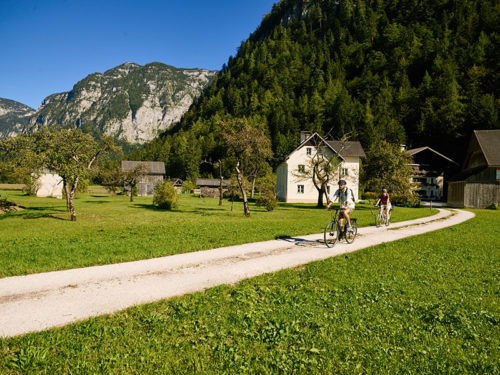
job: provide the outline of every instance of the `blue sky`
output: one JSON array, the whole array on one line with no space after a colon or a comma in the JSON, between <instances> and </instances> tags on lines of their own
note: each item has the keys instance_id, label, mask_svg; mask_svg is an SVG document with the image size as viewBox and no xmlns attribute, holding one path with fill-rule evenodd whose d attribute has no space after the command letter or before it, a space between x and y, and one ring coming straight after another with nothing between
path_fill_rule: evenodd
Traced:
<instances>
[{"instance_id":1,"label":"blue sky","mask_svg":"<svg viewBox=\"0 0 500 375\"><path fill-rule=\"evenodd\" d=\"M155 61L183 68L203 68L219 70L231 55L235 55L240 43L254 31L277 0L120 0L0 0L0 33L1 37L0 78L0 97L16 100L36 109L45 97L54 93L71 90L73 85L89 74L104 71L128 61L143 65Z\"/></svg>"}]
</instances>

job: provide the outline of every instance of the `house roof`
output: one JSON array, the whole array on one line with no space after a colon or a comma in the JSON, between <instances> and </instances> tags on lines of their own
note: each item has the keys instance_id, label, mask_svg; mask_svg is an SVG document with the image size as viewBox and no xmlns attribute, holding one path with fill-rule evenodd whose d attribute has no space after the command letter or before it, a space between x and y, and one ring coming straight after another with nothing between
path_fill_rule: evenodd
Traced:
<instances>
[{"instance_id":1,"label":"house roof","mask_svg":"<svg viewBox=\"0 0 500 375\"><path fill-rule=\"evenodd\" d=\"M171 178L170 180L174 186L181 186L183 185L183 181L179 178Z\"/></svg>"},{"instance_id":2,"label":"house roof","mask_svg":"<svg viewBox=\"0 0 500 375\"><path fill-rule=\"evenodd\" d=\"M346 142L338 141L327 141L315 132L307 138L295 149L288 155L287 160L290 156L290 155L304 146L313 138L317 137L325 144L334 152L339 155L342 160L345 157L354 156L361 157L366 157L364 151L360 142L356 141L344 141Z\"/></svg>"},{"instance_id":3,"label":"house roof","mask_svg":"<svg viewBox=\"0 0 500 375\"><path fill-rule=\"evenodd\" d=\"M475 130L474 135L476 138L487 162L488 166L500 166L500 129L493 130Z\"/></svg>"},{"instance_id":4,"label":"house roof","mask_svg":"<svg viewBox=\"0 0 500 375\"><path fill-rule=\"evenodd\" d=\"M451 159L440 153L430 147L426 146L422 147L416 148L408 150L407 149L407 153L413 156L414 155L426 150L428 150L438 155L448 161L454 164L458 165L458 163L457 163Z\"/></svg>"},{"instance_id":5,"label":"house roof","mask_svg":"<svg viewBox=\"0 0 500 375\"><path fill-rule=\"evenodd\" d=\"M218 187L220 183L220 180L218 179L204 179L200 178L196 180L196 184L197 186L201 186ZM225 186L229 185L229 181L227 180L223 180L223 186Z\"/></svg>"},{"instance_id":6,"label":"house roof","mask_svg":"<svg viewBox=\"0 0 500 375\"><path fill-rule=\"evenodd\" d=\"M335 152L344 157L366 157L365 153L360 142L358 141L344 141L346 142L338 141L326 141L328 144Z\"/></svg>"},{"instance_id":7,"label":"house roof","mask_svg":"<svg viewBox=\"0 0 500 375\"><path fill-rule=\"evenodd\" d=\"M134 168L139 164L145 164L150 170L150 174L160 174L164 175L165 173L165 166L164 162L148 161L130 161L122 160L121 165L122 171L125 171L130 170Z\"/></svg>"}]
</instances>

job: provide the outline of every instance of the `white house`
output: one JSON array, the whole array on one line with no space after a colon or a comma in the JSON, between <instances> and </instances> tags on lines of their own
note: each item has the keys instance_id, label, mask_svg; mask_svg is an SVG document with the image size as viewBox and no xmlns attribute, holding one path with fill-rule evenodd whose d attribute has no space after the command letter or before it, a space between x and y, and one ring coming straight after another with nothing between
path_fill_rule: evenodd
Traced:
<instances>
[{"instance_id":1,"label":"white house","mask_svg":"<svg viewBox=\"0 0 500 375\"><path fill-rule=\"evenodd\" d=\"M338 188L337 183L340 178L344 179L347 183L347 187L352 189L355 197L359 197L359 182L360 158L366 157L364 151L360 143L356 141L328 141L324 139L316 133L312 134L308 132L301 132L301 143L287 158L284 162L279 165L277 169L277 199L283 202L296 203L316 203L318 200L318 192L313 183L312 179L304 179L296 176L300 171L307 168L309 159L315 155L320 147L329 159L335 155L339 157L341 161L338 173L327 188L329 196Z\"/></svg>"},{"instance_id":2,"label":"white house","mask_svg":"<svg viewBox=\"0 0 500 375\"><path fill-rule=\"evenodd\" d=\"M37 188L36 192L36 196L41 197L55 197L62 200L63 188L63 184L62 177L57 174L50 171L45 168L36 182Z\"/></svg>"}]
</instances>

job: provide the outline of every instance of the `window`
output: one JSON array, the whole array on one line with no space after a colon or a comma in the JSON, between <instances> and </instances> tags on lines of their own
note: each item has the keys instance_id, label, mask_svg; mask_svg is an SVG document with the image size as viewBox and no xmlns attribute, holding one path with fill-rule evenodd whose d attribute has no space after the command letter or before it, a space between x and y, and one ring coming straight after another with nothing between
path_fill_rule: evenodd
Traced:
<instances>
[{"instance_id":1,"label":"window","mask_svg":"<svg viewBox=\"0 0 500 375\"><path fill-rule=\"evenodd\" d=\"M298 165L298 172L300 173L304 173L305 171L305 165Z\"/></svg>"},{"instance_id":2,"label":"window","mask_svg":"<svg viewBox=\"0 0 500 375\"><path fill-rule=\"evenodd\" d=\"M327 189L327 194L330 195L330 187L328 184Z\"/></svg>"},{"instance_id":3,"label":"window","mask_svg":"<svg viewBox=\"0 0 500 375\"><path fill-rule=\"evenodd\" d=\"M297 185L297 193L302 194L304 193L304 185Z\"/></svg>"},{"instance_id":4,"label":"window","mask_svg":"<svg viewBox=\"0 0 500 375\"><path fill-rule=\"evenodd\" d=\"M312 149L309 147L306 148L306 153L307 155L311 155L312 153Z\"/></svg>"},{"instance_id":5,"label":"window","mask_svg":"<svg viewBox=\"0 0 500 375\"><path fill-rule=\"evenodd\" d=\"M348 174L348 169L346 168L340 168L340 175L343 176L347 176Z\"/></svg>"}]
</instances>

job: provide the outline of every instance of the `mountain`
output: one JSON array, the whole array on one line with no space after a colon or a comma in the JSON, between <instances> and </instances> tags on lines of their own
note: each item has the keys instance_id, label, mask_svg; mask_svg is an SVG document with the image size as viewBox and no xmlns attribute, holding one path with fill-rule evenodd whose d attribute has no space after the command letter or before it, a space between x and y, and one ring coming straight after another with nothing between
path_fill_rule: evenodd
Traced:
<instances>
[{"instance_id":1,"label":"mountain","mask_svg":"<svg viewBox=\"0 0 500 375\"><path fill-rule=\"evenodd\" d=\"M262 126L270 137L274 154L273 167L277 166L298 143L301 130L315 131L336 139L347 134L351 140L359 140L370 157L370 148L384 139L395 144L405 144L409 147L429 146L459 161L473 129L500 128L500 2L493 0L388 0L281 0L263 20L260 26L241 44L235 57L230 57L227 63L211 85L175 128L135 153L136 157L166 161L169 175L187 178L200 173L199 160L217 157L221 120L237 117L245 117L256 126Z\"/></svg>"},{"instance_id":2,"label":"mountain","mask_svg":"<svg viewBox=\"0 0 500 375\"><path fill-rule=\"evenodd\" d=\"M32 118L32 126L44 125L70 128L79 127L84 131L96 134L102 133L113 136L118 140L126 144L141 144L152 139L178 121L195 100L212 80L216 72L203 69L182 69L155 62L143 66L128 62L102 73L94 73L75 84L71 91L51 95L45 99Z\"/></svg>"},{"instance_id":3,"label":"mountain","mask_svg":"<svg viewBox=\"0 0 500 375\"><path fill-rule=\"evenodd\" d=\"M16 134L26 127L29 123L30 118L35 114L35 110L19 102L3 98L0 98L0 138L8 137Z\"/></svg>"}]
</instances>

